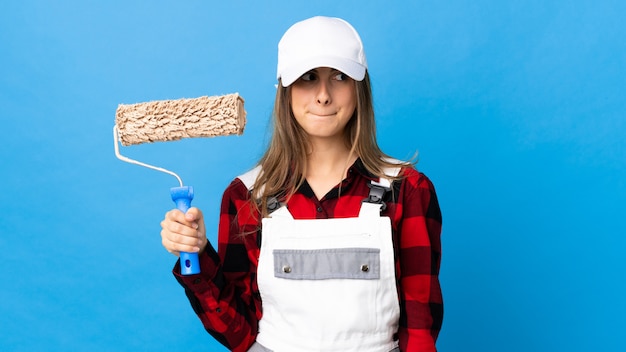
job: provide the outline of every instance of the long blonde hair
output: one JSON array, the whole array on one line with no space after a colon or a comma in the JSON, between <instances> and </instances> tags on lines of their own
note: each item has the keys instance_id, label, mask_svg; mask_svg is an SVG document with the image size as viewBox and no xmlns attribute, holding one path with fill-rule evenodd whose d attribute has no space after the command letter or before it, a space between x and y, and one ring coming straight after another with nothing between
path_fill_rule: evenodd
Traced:
<instances>
[{"instance_id":1,"label":"long blonde hair","mask_svg":"<svg viewBox=\"0 0 626 352\"><path fill-rule=\"evenodd\" d=\"M303 182L306 171L308 144L307 134L297 123L291 108L291 86L285 87L279 82L276 95L273 113L273 133L268 147L258 164L262 169L253 186L252 197L257 202L252 202L257 207L263 217L267 216L267 206L269 197L276 197L282 201L289 199ZM355 82L357 102L354 114L344 129L346 145L350 148L350 153L359 157L367 170L377 177L385 177L394 179L402 176L390 177L384 174L384 168L413 165L411 162L404 162L394 161L379 148L376 137L376 130L370 79L367 71L364 80Z\"/></svg>"}]
</instances>

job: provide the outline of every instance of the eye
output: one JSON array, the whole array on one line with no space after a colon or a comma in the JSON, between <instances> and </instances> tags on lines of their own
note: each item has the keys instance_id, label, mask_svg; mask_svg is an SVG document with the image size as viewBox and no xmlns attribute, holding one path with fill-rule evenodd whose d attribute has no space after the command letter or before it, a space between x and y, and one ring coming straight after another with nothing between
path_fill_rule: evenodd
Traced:
<instances>
[{"instance_id":1,"label":"eye","mask_svg":"<svg viewBox=\"0 0 626 352\"><path fill-rule=\"evenodd\" d=\"M304 74L300 77L300 80L305 81L313 81L317 79L317 75L312 71L310 71Z\"/></svg>"},{"instance_id":2,"label":"eye","mask_svg":"<svg viewBox=\"0 0 626 352\"><path fill-rule=\"evenodd\" d=\"M340 81L344 81L350 78L345 74L341 72L337 72L334 76L334 79Z\"/></svg>"}]
</instances>

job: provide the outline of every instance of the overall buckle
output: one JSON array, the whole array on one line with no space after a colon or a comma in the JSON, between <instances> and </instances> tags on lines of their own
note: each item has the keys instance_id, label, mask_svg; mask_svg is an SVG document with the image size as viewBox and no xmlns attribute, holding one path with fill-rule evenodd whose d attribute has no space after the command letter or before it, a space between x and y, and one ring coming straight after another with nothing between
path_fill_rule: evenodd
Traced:
<instances>
[{"instance_id":1,"label":"overall buckle","mask_svg":"<svg viewBox=\"0 0 626 352\"><path fill-rule=\"evenodd\" d=\"M383 200L385 193L391 189L376 183L368 182L368 186L370 189L369 196L361 201L364 202L377 204L381 204L381 211L384 211L386 208L386 204Z\"/></svg>"}]
</instances>

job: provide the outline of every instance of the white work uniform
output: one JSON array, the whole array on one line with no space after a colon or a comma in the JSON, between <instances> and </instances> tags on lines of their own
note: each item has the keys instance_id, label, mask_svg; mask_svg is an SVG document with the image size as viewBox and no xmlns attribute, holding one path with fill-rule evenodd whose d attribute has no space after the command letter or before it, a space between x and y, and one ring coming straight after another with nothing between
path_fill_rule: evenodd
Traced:
<instances>
[{"instance_id":1,"label":"white work uniform","mask_svg":"<svg viewBox=\"0 0 626 352\"><path fill-rule=\"evenodd\" d=\"M262 221L262 235L257 279L262 301L263 315L259 323L257 342L249 351L300 352L322 351L327 352L381 352L398 351L398 342L394 340L399 321L399 304L396 286L394 256L390 218L380 216L381 204L363 202L358 218L295 220L284 205Z\"/></svg>"}]
</instances>

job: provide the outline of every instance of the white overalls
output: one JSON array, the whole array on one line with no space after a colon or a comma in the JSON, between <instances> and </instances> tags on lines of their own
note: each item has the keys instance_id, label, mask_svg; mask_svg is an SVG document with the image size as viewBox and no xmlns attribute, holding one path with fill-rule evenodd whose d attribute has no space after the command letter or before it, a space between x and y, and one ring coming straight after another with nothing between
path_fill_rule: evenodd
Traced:
<instances>
[{"instance_id":1,"label":"white overalls","mask_svg":"<svg viewBox=\"0 0 626 352\"><path fill-rule=\"evenodd\" d=\"M295 220L284 205L262 221L262 235L257 279L262 301L263 315L259 323L257 342L249 351L297 352L323 351L328 352L381 352L398 351L394 335L398 331L399 315L399 305L396 286L394 256L390 218L380 216L381 205L364 202L361 207L359 217L303 220Z\"/></svg>"}]
</instances>

